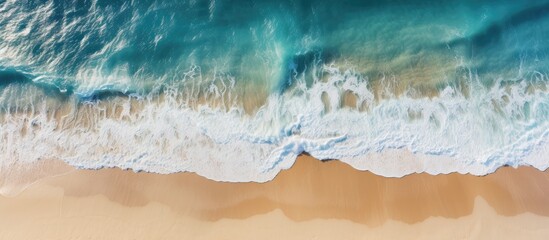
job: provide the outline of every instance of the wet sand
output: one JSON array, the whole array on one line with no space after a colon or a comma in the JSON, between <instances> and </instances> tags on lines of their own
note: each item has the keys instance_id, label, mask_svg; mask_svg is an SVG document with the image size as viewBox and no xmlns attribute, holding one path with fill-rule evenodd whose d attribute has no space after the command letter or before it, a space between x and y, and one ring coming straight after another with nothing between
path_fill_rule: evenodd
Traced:
<instances>
[{"instance_id":1,"label":"wet sand","mask_svg":"<svg viewBox=\"0 0 549 240\"><path fill-rule=\"evenodd\" d=\"M545 239L549 232L549 172L542 172L530 167L502 168L495 173L482 177L457 174L440 175L414 174L401 178L388 178L357 170L339 161L322 162L307 156L301 156L292 168L282 172L272 181L265 183L226 183L209 180L192 173L184 173L164 175L126 171L118 169L86 170L71 170L61 175L43 179L13 197L0 197L0 239L372 239L518 239ZM56 166L68 170L66 166Z\"/></svg>"}]
</instances>

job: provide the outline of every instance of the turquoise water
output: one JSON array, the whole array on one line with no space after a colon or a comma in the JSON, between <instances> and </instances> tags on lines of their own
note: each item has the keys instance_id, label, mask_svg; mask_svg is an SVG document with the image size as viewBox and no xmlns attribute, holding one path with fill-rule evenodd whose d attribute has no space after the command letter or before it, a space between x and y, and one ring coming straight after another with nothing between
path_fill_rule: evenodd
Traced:
<instances>
[{"instance_id":1,"label":"turquoise water","mask_svg":"<svg viewBox=\"0 0 549 240\"><path fill-rule=\"evenodd\" d=\"M549 1L337 1L151 1L52 1L0 1L0 146L0 160L6 167L10 161L36 161L47 158L57 158L81 168L119 167L158 172L192 171L216 179L234 181L265 181L292 164L298 154L307 152L320 159L341 159L360 169L368 169L383 175L399 176L412 172L424 171L434 173L457 171L484 174L504 165L533 165L541 169L549 165L549 159L545 158L549 110L547 87L549 32ZM372 156L395 151L411 151L418 159L413 162L400 162Z\"/></svg>"},{"instance_id":2,"label":"turquoise water","mask_svg":"<svg viewBox=\"0 0 549 240\"><path fill-rule=\"evenodd\" d=\"M294 73L301 73L319 63L344 63L374 80L382 74L406 78L408 73L418 79L398 79L402 81L422 81L435 82L455 80L463 69L470 69L487 78L517 78L534 71L545 72L547 37L547 5L541 1L518 2L514 1L442 1L434 3L430 1L348 1L334 4L330 1L142 1L6 1L2 3L1 36L2 69L13 69L31 73L30 80L44 82L62 90L69 90L88 98L96 89L107 89L120 92L146 94L156 87L186 80L182 77L196 66L206 77L202 81L212 81L214 77L233 76L238 83L254 82L270 91L284 91ZM35 80L45 76L47 80Z\"/></svg>"}]
</instances>

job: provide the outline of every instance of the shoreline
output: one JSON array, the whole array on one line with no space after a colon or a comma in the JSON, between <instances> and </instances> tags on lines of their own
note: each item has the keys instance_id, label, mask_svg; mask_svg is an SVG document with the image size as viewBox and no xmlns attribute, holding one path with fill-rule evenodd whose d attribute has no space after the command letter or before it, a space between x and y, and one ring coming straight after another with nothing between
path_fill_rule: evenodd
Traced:
<instances>
[{"instance_id":1,"label":"shoreline","mask_svg":"<svg viewBox=\"0 0 549 240\"><path fill-rule=\"evenodd\" d=\"M300 156L292 168L282 171L274 180L263 183L240 183L216 182L192 173L179 173L166 175L115 169L87 170L73 170L60 175L45 178L31 185L13 197L0 197L0 224L10 227L0 233L0 238L23 239L31 237L60 238L73 238L81 234L90 238L151 239L164 232L171 239L181 236L190 239L251 239L276 233L279 227L293 229L287 239L317 238L328 239L344 234L350 238L373 237L396 237L391 232L415 233L419 238L436 238L431 232L439 232L438 237L453 239L473 233L474 227L480 220L484 224L479 236L516 238L518 233L536 239L549 234L549 188L549 171L542 172L531 167L501 168L494 173L482 177L455 173L442 175L414 174L399 178L382 177L369 172L357 170L338 160L322 162L309 156ZM103 231L115 225L124 230L108 232ZM436 228L449 224L456 225L447 231ZM47 232L43 237L29 228ZM152 217L156 223L149 226ZM247 226L257 226L250 231ZM500 228L502 224L512 227ZM167 231L163 226L172 226ZM51 226L51 230L40 226Z\"/></svg>"}]
</instances>

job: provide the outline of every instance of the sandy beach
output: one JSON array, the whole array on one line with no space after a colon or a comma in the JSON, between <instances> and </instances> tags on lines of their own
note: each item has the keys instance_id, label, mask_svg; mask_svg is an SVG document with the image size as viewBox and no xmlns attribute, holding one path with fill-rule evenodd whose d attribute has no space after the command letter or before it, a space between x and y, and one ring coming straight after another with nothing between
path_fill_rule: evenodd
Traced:
<instances>
[{"instance_id":1,"label":"sandy beach","mask_svg":"<svg viewBox=\"0 0 549 240\"><path fill-rule=\"evenodd\" d=\"M549 172L542 172L530 167L503 168L485 177L456 174L441 175L415 174L400 178L388 178L356 170L339 161L322 162L307 156L301 156L291 169L282 172L272 181L265 183L226 183L212 181L192 173L182 173L165 175L127 171L116 169L88 170L73 170L57 162L56 168L64 170L63 174L42 179L14 196L0 198L0 239L373 239L545 239L549 232Z\"/></svg>"}]
</instances>

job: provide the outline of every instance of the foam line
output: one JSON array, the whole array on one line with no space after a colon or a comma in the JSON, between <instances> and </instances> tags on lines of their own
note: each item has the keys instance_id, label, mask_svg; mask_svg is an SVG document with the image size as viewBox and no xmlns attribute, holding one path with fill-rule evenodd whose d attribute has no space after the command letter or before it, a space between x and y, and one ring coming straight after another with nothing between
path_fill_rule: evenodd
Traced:
<instances>
[{"instance_id":1,"label":"foam line","mask_svg":"<svg viewBox=\"0 0 549 240\"><path fill-rule=\"evenodd\" d=\"M471 81L471 97L467 97L451 86L444 88L438 96L418 98L403 96L377 100L373 99L366 80L351 71L341 71L328 65L325 70L331 75L327 81L317 81L311 88L301 85L304 94L273 94L256 114L247 117L238 107L229 111L203 106L197 110L177 101L150 101L137 111L130 111L132 101L148 101L132 99L123 100L121 116L117 118L108 118L101 114L102 108L90 106L98 112L87 117L93 124L91 130L88 125L59 129L56 121L43 112L36 115L9 115L0 127L1 150L4 167L9 165L7 160L32 161L48 158L59 158L78 168L94 169L112 167L162 173L189 171L220 181L269 181L281 170L291 167L296 157L305 152L319 159L340 159L358 169L371 171L384 176L398 177L417 172L425 172L433 174L455 172L485 175L504 165L531 165L544 170L549 164L541 155L547 150L549 109L549 95L545 90L527 91L529 84L497 84L486 88L479 82ZM371 105L371 110L363 111L346 107L336 107L326 113L321 94L327 91L332 99L349 90Z\"/></svg>"}]
</instances>

